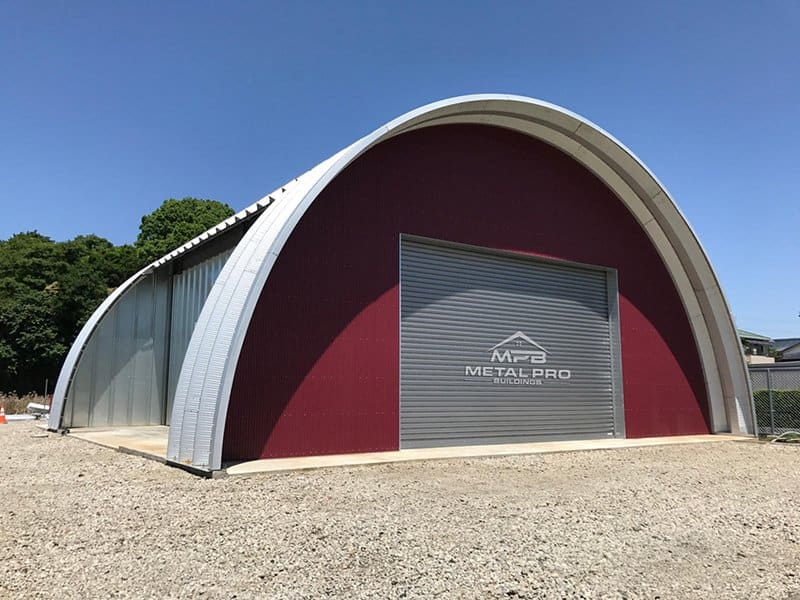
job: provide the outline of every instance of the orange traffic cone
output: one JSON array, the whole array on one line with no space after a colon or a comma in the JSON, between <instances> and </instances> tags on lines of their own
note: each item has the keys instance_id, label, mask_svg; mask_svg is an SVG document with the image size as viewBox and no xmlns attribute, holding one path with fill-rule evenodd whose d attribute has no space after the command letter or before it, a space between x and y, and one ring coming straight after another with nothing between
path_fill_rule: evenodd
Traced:
<instances>
[{"instance_id":1,"label":"orange traffic cone","mask_svg":"<svg viewBox=\"0 0 800 600\"><path fill-rule=\"evenodd\" d=\"M5 414L5 410L3 406L0 406L0 424L7 424L6 416Z\"/></svg>"}]
</instances>

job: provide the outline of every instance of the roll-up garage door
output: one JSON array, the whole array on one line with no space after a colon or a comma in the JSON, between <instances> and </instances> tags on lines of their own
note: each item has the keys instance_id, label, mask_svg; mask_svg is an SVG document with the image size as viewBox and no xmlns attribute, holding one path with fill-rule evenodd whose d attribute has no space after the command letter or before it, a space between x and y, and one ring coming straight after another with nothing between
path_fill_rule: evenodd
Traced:
<instances>
[{"instance_id":1,"label":"roll-up garage door","mask_svg":"<svg viewBox=\"0 0 800 600\"><path fill-rule=\"evenodd\" d=\"M402 236L401 243L401 348L400 439L402 448L616 437L624 436L623 427L616 276L614 271L539 260L525 256Z\"/></svg>"}]
</instances>

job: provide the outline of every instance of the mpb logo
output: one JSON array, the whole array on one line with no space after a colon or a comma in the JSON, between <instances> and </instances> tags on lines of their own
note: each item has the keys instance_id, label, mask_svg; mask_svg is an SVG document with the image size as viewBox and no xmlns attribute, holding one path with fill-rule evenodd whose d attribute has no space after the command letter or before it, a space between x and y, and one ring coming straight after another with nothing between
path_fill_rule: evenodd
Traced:
<instances>
[{"instance_id":1,"label":"mpb logo","mask_svg":"<svg viewBox=\"0 0 800 600\"><path fill-rule=\"evenodd\" d=\"M546 364L547 350L520 331L519 331L491 348L491 362L510 363Z\"/></svg>"},{"instance_id":2,"label":"mpb logo","mask_svg":"<svg viewBox=\"0 0 800 600\"><path fill-rule=\"evenodd\" d=\"M523 332L519 331L489 349L491 365L465 365L464 374L466 378L480 378L484 380L490 380L493 384L510 385L541 385L544 380L570 380L572 376L571 369L545 368L549 352L542 346L527 336Z\"/></svg>"}]
</instances>

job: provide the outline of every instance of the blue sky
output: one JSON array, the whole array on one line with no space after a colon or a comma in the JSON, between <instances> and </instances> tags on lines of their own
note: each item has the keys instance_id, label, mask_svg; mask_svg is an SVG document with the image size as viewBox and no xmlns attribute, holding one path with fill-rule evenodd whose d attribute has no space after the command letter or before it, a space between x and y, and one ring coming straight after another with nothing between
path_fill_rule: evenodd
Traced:
<instances>
[{"instance_id":1,"label":"blue sky","mask_svg":"<svg viewBox=\"0 0 800 600\"><path fill-rule=\"evenodd\" d=\"M795 2L393 2L23 2L0 0L0 239L33 228L58 240L93 232L120 244L134 241L140 218L167 198L191 196L222 200L238 210L395 116L428 102L465 93L494 92L521 94L557 103L599 124L632 149L667 186L699 236L717 270L739 326L777 337L800 336L800 188L797 184L800 94L800 3Z\"/></svg>"}]
</instances>

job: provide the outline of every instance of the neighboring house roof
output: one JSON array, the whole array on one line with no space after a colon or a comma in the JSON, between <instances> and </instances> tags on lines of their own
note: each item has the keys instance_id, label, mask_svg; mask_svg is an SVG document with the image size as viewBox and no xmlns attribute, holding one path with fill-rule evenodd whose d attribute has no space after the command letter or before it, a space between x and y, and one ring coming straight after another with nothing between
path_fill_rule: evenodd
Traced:
<instances>
[{"instance_id":1,"label":"neighboring house roof","mask_svg":"<svg viewBox=\"0 0 800 600\"><path fill-rule=\"evenodd\" d=\"M784 347L781 351L781 361L793 361L800 360L800 338L795 343L789 346Z\"/></svg>"},{"instance_id":2,"label":"neighboring house roof","mask_svg":"<svg viewBox=\"0 0 800 600\"><path fill-rule=\"evenodd\" d=\"M740 338L740 339L744 340L769 343L773 342L773 339L767 336L755 333L740 329L737 329L737 332Z\"/></svg>"},{"instance_id":3,"label":"neighboring house roof","mask_svg":"<svg viewBox=\"0 0 800 600\"><path fill-rule=\"evenodd\" d=\"M784 351L793 347L793 346L800 345L800 338L780 338L774 340L776 350L783 352Z\"/></svg>"}]
</instances>

